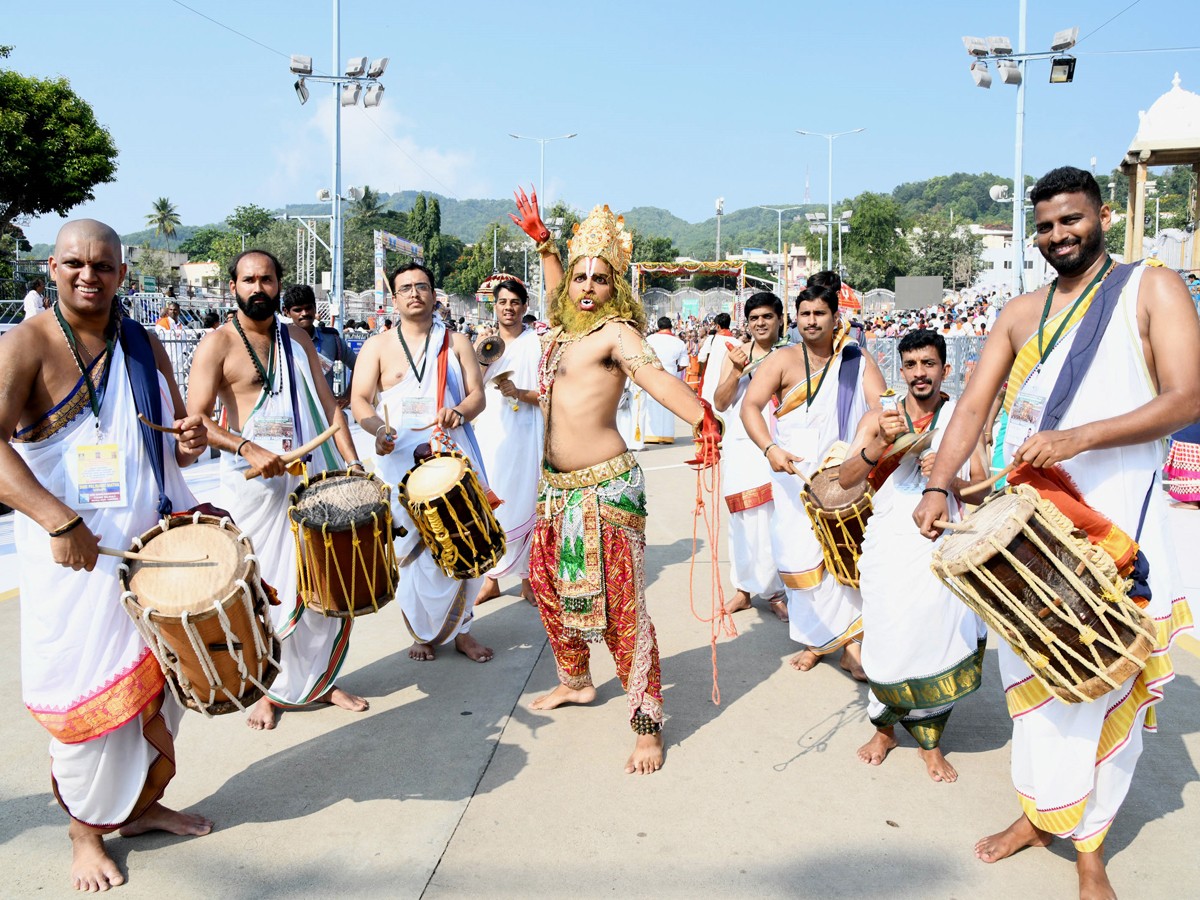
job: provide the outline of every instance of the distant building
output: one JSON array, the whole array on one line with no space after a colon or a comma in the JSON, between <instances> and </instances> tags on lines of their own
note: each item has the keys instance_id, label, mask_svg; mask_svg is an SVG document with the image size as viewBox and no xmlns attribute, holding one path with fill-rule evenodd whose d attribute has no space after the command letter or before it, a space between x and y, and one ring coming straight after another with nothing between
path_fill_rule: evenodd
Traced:
<instances>
[{"instance_id":1,"label":"distant building","mask_svg":"<svg viewBox=\"0 0 1200 900\"><path fill-rule=\"evenodd\" d=\"M980 265L973 287L1011 289L1013 281L1012 225L983 225L971 224L970 232L981 237L983 246ZM1025 255L1025 271L1024 282L1027 289L1037 288L1054 276L1032 237L1026 240Z\"/></svg>"}]
</instances>

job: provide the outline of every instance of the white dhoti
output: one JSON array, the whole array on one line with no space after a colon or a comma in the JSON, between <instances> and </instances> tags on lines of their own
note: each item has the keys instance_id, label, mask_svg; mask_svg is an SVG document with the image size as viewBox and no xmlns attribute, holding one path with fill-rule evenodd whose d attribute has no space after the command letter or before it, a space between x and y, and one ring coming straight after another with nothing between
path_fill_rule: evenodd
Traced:
<instances>
[{"instance_id":1,"label":"white dhoti","mask_svg":"<svg viewBox=\"0 0 1200 900\"><path fill-rule=\"evenodd\" d=\"M220 503L243 533L248 534L260 564L261 577L277 591L281 605L269 607L273 626L282 643L280 670L267 695L275 705L288 709L313 703L331 690L346 655L353 619L328 617L308 609L298 595L296 547L288 514L291 494L299 487L302 478L287 474L272 478L244 479L249 464L241 457L222 453ZM283 389L272 395L265 387L240 434L278 454L294 448L324 431L327 426L305 353L294 349L293 366L296 377L296 402L293 408L291 383L287 366L283 364ZM328 442L315 452L307 465L309 476L338 467L337 457ZM295 411L299 413L299 428L294 427Z\"/></svg>"},{"instance_id":2,"label":"white dhoti","mask_svg":"<svg viewBox=\"0 0 1200 900\"><path fill-rule=\"evenodd\" d=\"M675 438L676 418L674 414L647 393L644 398L642 425L644 443L672 444ZM685 343L668 331L660 331L646 337L646 342L654 350L666 372L682 380L688 364L688 357Z\"/></svg>"}]
</instances>

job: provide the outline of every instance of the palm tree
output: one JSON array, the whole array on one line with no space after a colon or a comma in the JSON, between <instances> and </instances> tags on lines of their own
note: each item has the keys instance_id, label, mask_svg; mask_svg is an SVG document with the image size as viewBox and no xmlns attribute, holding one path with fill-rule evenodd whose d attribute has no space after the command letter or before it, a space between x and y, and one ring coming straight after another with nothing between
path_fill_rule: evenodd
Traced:
<instances>
[{"instance_id":1,"label":"palm tree","mask_svg":"<svg viewBox=\"0 0 1200 900\"><path fill-rule=\"evenodd\" d=\"M377 217L385 209L378 193L368 186L364 186L360 199L354 202L354 214L365 222L369 222Z\"/></svg>"},{"instance_id":2,"label":"palm tree","mask_svg":"<svg viewBox=\"0 0 1200 900\"><path fill-rule=\"evenodd\" d=\"M163 235L166 239L168 253L170 250L170 239L176 234L176 228L181 222L180 218L176 209L169 199L165 197L160 197L153 203L153 212L146 217L148 225L154 226L156 235Z\"/></svg>"}]
</instances>

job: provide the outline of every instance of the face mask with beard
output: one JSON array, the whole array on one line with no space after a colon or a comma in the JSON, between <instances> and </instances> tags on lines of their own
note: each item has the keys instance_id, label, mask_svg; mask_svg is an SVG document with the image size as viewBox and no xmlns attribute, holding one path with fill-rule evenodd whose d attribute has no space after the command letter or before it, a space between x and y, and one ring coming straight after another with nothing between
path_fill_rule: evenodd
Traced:
<instances>
[{"instance_id":1,"label":"face mask with beard","mask_svg":"<svg viewBox=\"0 0 1200 900\"><path fill-rule=\"evenodd\" d=\"M253 294L245 301L240 295L236 295L236 301L241 311L254 321L267 321L279 311L279 297L273 297L262 291Z\"/></svg>"}]
</instances>

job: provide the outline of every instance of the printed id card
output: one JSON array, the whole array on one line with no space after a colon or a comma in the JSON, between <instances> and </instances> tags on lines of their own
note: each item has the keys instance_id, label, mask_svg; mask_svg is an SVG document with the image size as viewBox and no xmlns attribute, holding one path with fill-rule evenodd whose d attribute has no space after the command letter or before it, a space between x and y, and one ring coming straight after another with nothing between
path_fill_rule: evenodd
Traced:
<instances>
[{"instance_id":1,"label":"printed id card","mask_svg":"<svg viewBox=\"0 0 1200 900\"><path fill-rule=\"evenodd\" d=\"M295 445L295 426L290 416L261 416L254 419L254 443L277 455L292 451Z\"/></svg>"},{"instance_id":2,"label":"printed id card","mask_svg":"<svg viewBox=\"0 0 1200 900\"><path fill-rule=\"evenodd\" d=\"M1006 432L1005 443L1015 448L1019 447L1031 436L1038 431L1048 399L1047 397L1022 391L1015 399L1011 408Z\"/></svg>"},{"instance_id":3,"label":"printed id card","mask_svg":"<svg viewBox=\"0 0 1200 900\"><path fill-rule=\"evenodd\" d=\"M69 447L65 449L64 469L66 473L69 505L78 510L87 510L107 507L125 507L128 503L128 490L125 467L125 452L114 443Z\"/></svg>"},{"instance_id":4,"label":"printed id card","mask_svg":"<svg viewBox=\"0 0 1200 900\"><path fill-rule=\"evenodd\" d=\"M428 427L434 421L437 411L436 400L432 397L406 397L401 400L401 416L400 427L411 429Z\"/></svg>"}]
</instances>

